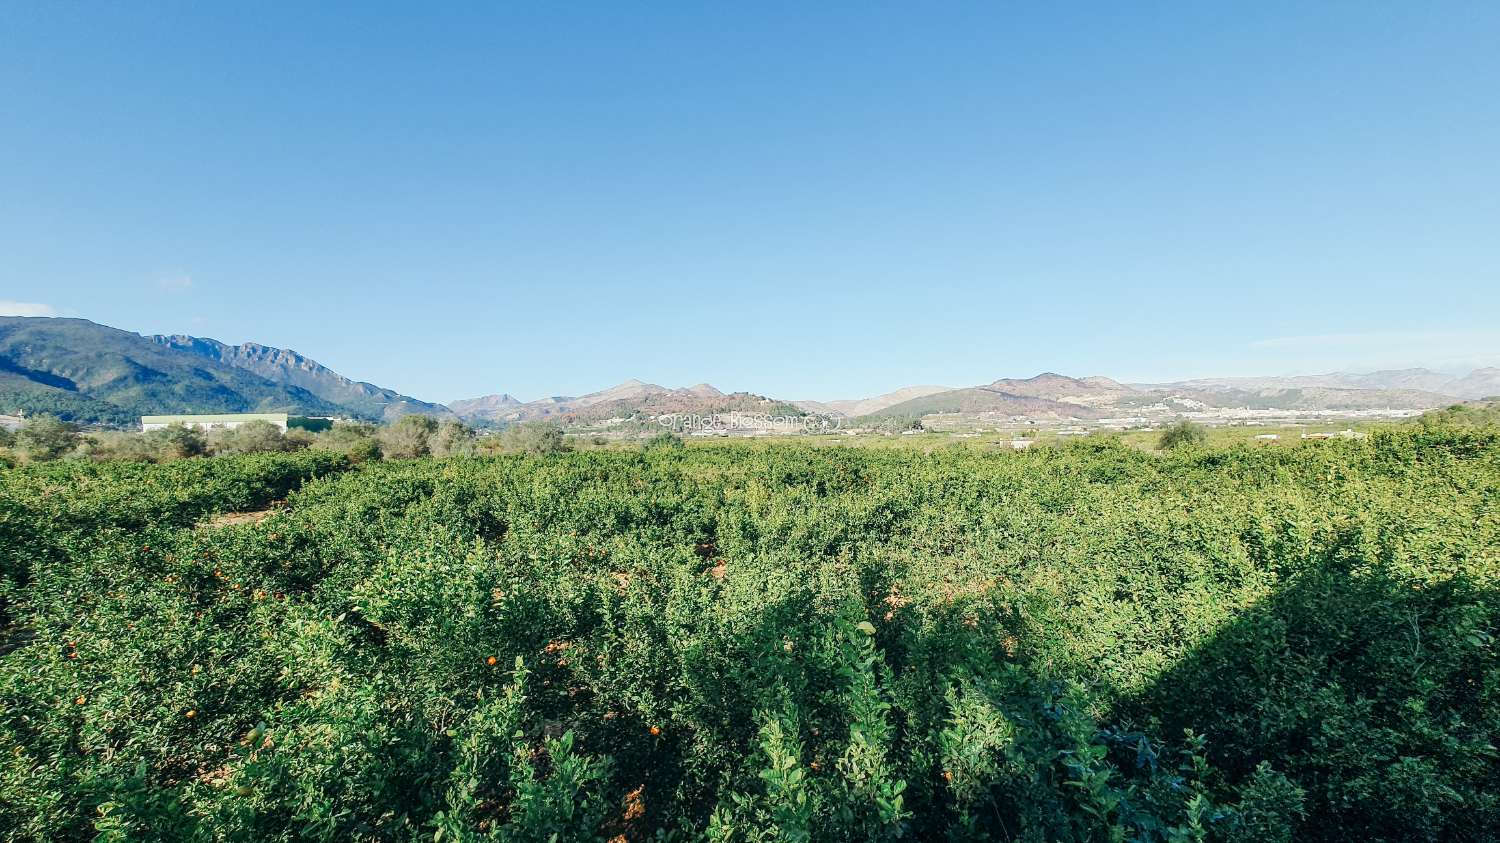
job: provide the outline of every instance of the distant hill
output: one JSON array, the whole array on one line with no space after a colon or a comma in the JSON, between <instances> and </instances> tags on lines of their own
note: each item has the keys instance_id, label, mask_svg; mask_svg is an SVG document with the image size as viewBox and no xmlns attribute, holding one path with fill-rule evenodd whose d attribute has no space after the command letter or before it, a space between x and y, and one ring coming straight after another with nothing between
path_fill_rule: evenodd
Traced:
<instances>
[{"instance_id":1,"label":"distant hill","mask_svg":"<svg viewBox=\"0 0 1500 843\"><path fill-rule=\"evenodd\" d=\"M1015 395L1090 406L1107 405L1133 394L1135 390L1109 378L1097 376L1081 378L1073 378L1049 372L1026 379L999 379L988 385L988 389Z\"/></svg>"},{"instance_id":2,"label":"distant hill","mask_svg":"<svg viewBox=\"0 0 1500 843\"><path fill-rule=\"evenodd\" d=\"M1436 379L1454 390L1457 379L1423 369L1363 374L1341 374L1284 378L1241 378L1201 379L1168 384L1124 384L1106 377L1075 378L1049 372L1025 379L1003 378L981 386L940 392L893 404L876 411L877 416L919 416L937 413L989 413L1045 420L1102 418L1114 415L1132 415L1165 402L1178 406L1198 406L1209 408L1304 411L1419 410L1452 404L1454 396L1397 384L1430 383ZM1500 370L1478 370L1466 379L1469 390L1500 388L1486 373L1500 374Z\"/></svg>"},{"instance_id":3,"label":"distant hill","mask_svg":"<svg viewBox=\"0 0 1500 843\"><path fill-rule=\"evenodd\" d=\"M985 385L936 393L889 405L871 415L909 417L938 413L986 413L1048 420L1093 419L1108 415L1101 408L1135 393L1131 388L1105 377L1073 378L1049 372L1025 379L1003 378Z\"/></svg>"},{"instance_id":4,"label":"distant hill","mask_svg":"<svg viewBox=\"0 0 1500 843\"><path fill-rule=\"evenodd\" d=\"M1451 382L1444 391L1463 397L1476 399L1483 398L1500 398L1500 368L1489 367L1474 370L1464 377Z\"/></svg>"},{"instance_id":5,"label":"distant hill","mask_svg":"<svg viewBox=\"0 0 1500 843\"><path fill-rule=\"evenodd\" d=\"M1452 396L1414 389L1364 389L1309 386L1246 388L1222 387L1184 387L1172 386L1143 391L1160 399L1185 399L1216 408L1353 411L1386 409L1422 410L1440 407L1453 402Z\"/></svg>"},{"instance_id":6,"label":"distant hill","mask_svg":"<svg viewBox=\"0 0 1500 843\"><path fill-rule=\"evenodd\" d=\"M1009 416L1025 416L1031 418L1053 420L1102 418L1106 413L1087 405L1021 395L984 386L952 390L918 398L889 406L871 415L878 417L916 417L940 413L993 413Z\"/></svg>"},{"instance_id":7,"label":"distant hill","mask_svg":"<svg viewBox=\"0 0 1500 843\"><path fill-rule=\"evenodd\" d=\"M388 421L412 413L444 417L454 415L448 408L416 399L369 383L354 381L296 352L253 343L229 345L213 340L180 335L150 337L156 343L249 371L275 382L299 387L355 416Z\"/></svg>"},{"instance_id":8,"label":"distant hill","mask_svg":"<svg viewBox=\"0 0 1500 843\"><path fill-rule=\"evenodd\" d=\"M863 399L850 399L826 401L802 400L790 402L806 411L833 416L857 417L874 414L890 406L914 399L952 390L952 387L931 385L913 385L877 396Z\"/></svg>"},{"instance_id":9,"label":"distant hill","mask_svg":"<svg viewBox=\"0 0 1500 843\"><path fill-rule=\"evenodd\" d=\"M140 415L157 413L286 412L314 415L346 415L377 420L388 417L392 406L445 415L446 409L347 379L294 352L253 345L235 346L187 337L148 337L80 319L41 317L0 317L0 412L49 412L78 422L117 425L134 424Z\"/></svg>"},{"instance_id":10,"label":"distant hill","mask_svg":"<svg viewBox=\"0 0 1500 843\"><path fill-rule=\"evenodd\" d=\"M555 421L566 425L601 421L612 418L651 417L672 414L701 414L740 412L757 412L769 414L802 414L801 410L789 404L751 393L724 393L706 383L684 388L671 388L632 379L610 388L581 396L557 396L524 403L503 400L510 396L489 396L484 398L453 401L451 407L464 419L473 423L505 423L540 420Z\"/></svg>"},{"instance_id":11,"label":"distant hill","mask_svg":"<svg viewBox=\"0 0 1500 843\"><path fill-rule=\"evenodd\" d=\"M522 402L508 394L495 394L472 399L462 399L449 402L447 406L462 419L472 421L499 420L512 411L522 406Z\"/></svg>"},{"instance_id":12,"label":"distant hill","mask_svg":"<svg viewBox=\"0 0 1500 843\"><path fill-rule=\"evenodd\" d=\"M80 422L127 426L146 413L285 411L313 415L341 415L386 422L411 412L487 425L544 419L567 425L589 425L609 419L721 413L814 414L838 417L917 417L934 414L995 414L1045 422L1110 418L1168 418L1177 413L1200 410L1407 411L1446 407L1462 400L1500 396L1500 368L1482 368L1460 376L1419 369L1277 377L1202 378L1171 383L1126 384L1101 376L1075 378L1048 371L1030 378L1005 378L961 389L919 384L869 398L786 402L750 392L725 393L706 383L675 389L634 379L582 396L558 396L523 402L504 392L458 401L447 407L344 376L295 351L252 343L236 345L186 335L144 336L80 319L41 317L0 317L0 414L48 412Z\"/></svg>"},{"instance_id":13,"label":"distant hill","mask_svg":"<svg viewBox=\"0 0 1500 843\"><path fill-rule=\"evenodd\" d=\"M1135 384L1137 388L1152 389L1177 388L1219 390L1240 390L1252 392L1297 389L1391 390L1449 396L1457 398L1481 398L1500 394L1500 368L1477 369L1461 377L1422 368L1377 371L1366 373L1339 372L1310 375L1204 378L1161 384Z\"/></svg>"}]
</instances>

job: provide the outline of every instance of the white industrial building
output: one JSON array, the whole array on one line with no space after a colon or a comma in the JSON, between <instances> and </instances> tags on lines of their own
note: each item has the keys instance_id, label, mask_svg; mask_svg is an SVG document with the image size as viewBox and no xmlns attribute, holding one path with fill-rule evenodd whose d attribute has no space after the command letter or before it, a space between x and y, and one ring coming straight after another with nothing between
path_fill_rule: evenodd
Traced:
<instances>
[{"instance_id":1,"label":"white industrial building","mask_svg":"<svg viewBox=\"0 0 1500 843\"><path fill-rule=\"evenodd\" d=\"M160 415L145 416L141 418L142 431L158 430L173 425L178 425L204 430L219 428L232 429L253 421L263 421L274 425L284 432L288 429L289 417L288 413L252 413L248 414Z\"/></svg>"}]
</instances>

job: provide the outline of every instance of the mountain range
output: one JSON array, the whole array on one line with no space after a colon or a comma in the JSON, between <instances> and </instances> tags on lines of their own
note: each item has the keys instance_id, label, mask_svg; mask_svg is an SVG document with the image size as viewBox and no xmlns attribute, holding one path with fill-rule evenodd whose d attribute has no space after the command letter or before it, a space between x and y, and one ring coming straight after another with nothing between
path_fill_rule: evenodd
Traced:
<instances>
[{"instance_id":1,"label":"mountain range","mask_svg":"<svg viewBox=\"0 0 1500 843\"><path fill-rule=\"evenodd\" d=\"M778 414L803 412L794 406L763 396L745 392L727 394L706 383L683 388L671 388L632 379L607 389L581 396L557 396L523 403L505 394L451 402L449 407L463 419L472 423L505 423L536 420L548 420L566 424L588 423L642 415L651 417L672 414L753 413Z\"/></svg>"},{"instance_id":2,"label":"mountain range","mask_svg":"<svg viewBox=\"0 0 1500 843\"><path fill-rule=\"evenodd\" d=\"M140 415L158 413L289 412L312 415L338 415L382 422L412 411L452 418L447 408L349 379L296 352L252 344L236 346L185 336L144 336L80 319L41 317L0 317L0 412L49 412L78 421L114 425L133 425Z\"/></svg>"},{"instance_id":3,"label":"mountain range","mask_svg":"<svg viewBox=\"0 0 1500 843\"><path fill-rule=\"evenodd\" d=\"M1202 378L1169 383L1122 383L1103 376L1075 378L1049 372L1025 379L1005 378L970 387L915 385L866 398L784 401L751 392L725 393L706 383L676 389L636 380L580 396L556 396L524 402L504 392L440 405L344 376L295 351L252 343L236 345L186 335L146 336L79 319L47 317L0 317L0 413L48 412L82 422L122 426L134 425L140 415L157 413L282 411L388 421L412 412L488 426L543 419L566 424L590 424L623 418L715 413L814 414L839 418L918 417L934 414L993 414L1045 421L1087 420L1174 408L1227 408L1334 411L1427 409L1500 394L1500 368L1481 368L1460 376L1420 369L1275 377Z\"/></svg>"}]
</instances>

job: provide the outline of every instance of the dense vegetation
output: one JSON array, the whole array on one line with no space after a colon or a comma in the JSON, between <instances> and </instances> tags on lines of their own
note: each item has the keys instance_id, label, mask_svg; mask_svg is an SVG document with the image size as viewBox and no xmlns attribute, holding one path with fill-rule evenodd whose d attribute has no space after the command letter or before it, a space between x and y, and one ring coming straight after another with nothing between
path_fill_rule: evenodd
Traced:
<instances>
[{"instance_id":1,"label":"dense vegetation","mask_svg":"<svg viewBox=\"0 0 1500 843\"><path fill-rule=\"evenodd\" d=\"M1500 622L1500 440L1491 432L1415 427L1359 440L1147 454L1102 442L1001 454L740 445L359 463L324 451L195 459L159 465L62 461L0 471L0 835L8 839L399 840L975 840L1076 841L1487 840L1500 828L1500 668L1493 637ZM286 498L263 522L222 526L211 513L259 508Z\"/></svg>"},{"instance_id":2,"label":"dense vegetation","mask_svg":"<svg viewBox=\"0 0 1500 843\"><path fill-rule=\"evenodd\" d=\"M440 421L424 415L406 415L387 425L352 422L329 423L322 420L304 420L302 425L283 431L276 425L259 419L233 428L219 427L203 430L178 424L148 431L81 431L76 424L43 413L28 417L15 433L0 427L0 466L65 459L87 459L97 461L165 462L194 457L287 452L309 449L340 453L355 463L378 458L407 459L429 456L470 456L503 450L544 453L566 450L562 429L540 421L515 425L498 435L478 437L475 430L455 420Z\"/></svg>"},{"instance_id":3,"label":"dense vegetation","mask_svg":"<svg viewBox=\"0 0 1500 843\"><path fill-rule=\"evenodd\" d=\"M1425 413L1417 419L1416 423L1427 427L1444 428L1462 428L1493 429L1500 428L1500 400L1483 400L1463 403Z\"/></svg>"}]
</instances>

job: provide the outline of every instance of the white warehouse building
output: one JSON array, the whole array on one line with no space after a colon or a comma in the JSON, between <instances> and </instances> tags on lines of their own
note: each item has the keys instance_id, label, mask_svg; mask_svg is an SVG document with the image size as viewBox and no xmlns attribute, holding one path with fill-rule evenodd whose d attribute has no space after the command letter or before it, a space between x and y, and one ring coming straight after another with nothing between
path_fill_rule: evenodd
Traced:
<instances>
[{"instance_id":1,"label":"white warehouse building","mask_svg":"<svg viewBox=\"0 0 1500 843\"><path fill-rule=\"evenodd\" d=\"M141 425L143 431L157 430L173 425L178 425L204 430L219 428L233 429L252 421L264 421L274 425L284 432L288 429L289 415L285 413L252 413L248 414L162 415L142 416Z\"/></svg>"}]
</instances>

